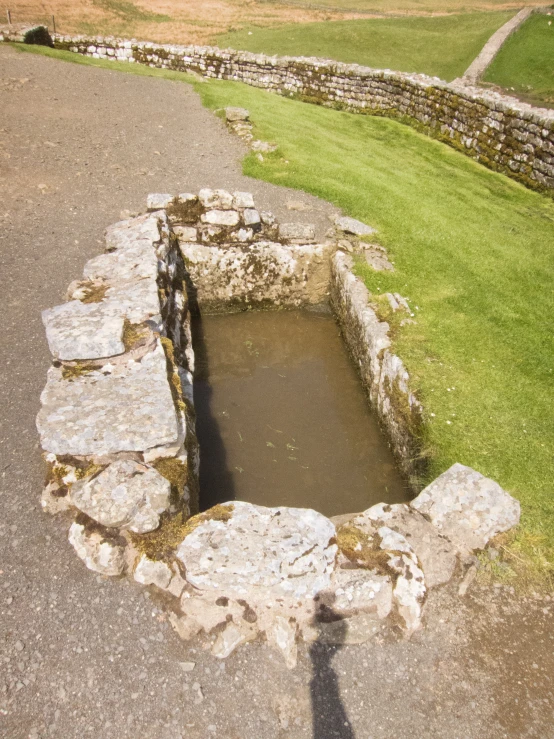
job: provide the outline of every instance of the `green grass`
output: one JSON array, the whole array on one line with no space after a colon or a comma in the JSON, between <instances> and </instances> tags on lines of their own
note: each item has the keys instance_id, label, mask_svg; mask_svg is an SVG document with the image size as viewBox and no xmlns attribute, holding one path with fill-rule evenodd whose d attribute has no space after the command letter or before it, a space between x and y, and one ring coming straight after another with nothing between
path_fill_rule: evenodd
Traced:
<instances>
[{"instance_id":1,"label":"green grass","mask_svg":"<svg viewBox=\"0 0 554 739\"><path fill-rule=\"evenodd\" d=\"M215 37L212 41L222 48L231 48L272 55L313 56L378 68L386 68L407 72L417 72L439 77L448 81L462 75L492 34L511 17L514 13L496 12L437 17L423 17L343 21L290 25L273 28L251 27Z\"/></svg>"},{"instance_id":2,"label":"green grass","mask_svg":"<svg viewBox=\"0 0 554 739\"><path fill-rule=\"evenodd\" d=\"M520 97L538 105L554 107L554 9L552 16L537 14L530 17L506 42L484 75L484 81L494 83L511 91L515 91Z\"/></svg>"},{"instance_id":3,"label":"green grass","mask_svg":"<svg viewBox=\"0 0 554 739\"><path fill-rule=\"evenodd\" d=\"M482 167L460 153L397 122L382 118L349 114L291 100L237 83L193 81L205 105L215 110L232 104L248 108L254 121L256 137L278 143L279 150L260 161L253 153L244 160L244 173L260 179L310 192L340 206L346 213L375 226L397 269L393 274L376 273L360 264L358 269L372 293L394 290L409 298L418 324L404 327L395 340L395 349L405 362L426 413L426 442L430 455L429 481L458 461L495 479L522 502L522 525L514 540L504 540L507 574L522 568L533 579L554 574L554 426L552 419L554 376L554 343L552 334L554 253L554 202ZM112 63L94 65L186 81L183 75ZM86 63L91 60L32 47L28 50Z\"/></svg>"}]
</instances>

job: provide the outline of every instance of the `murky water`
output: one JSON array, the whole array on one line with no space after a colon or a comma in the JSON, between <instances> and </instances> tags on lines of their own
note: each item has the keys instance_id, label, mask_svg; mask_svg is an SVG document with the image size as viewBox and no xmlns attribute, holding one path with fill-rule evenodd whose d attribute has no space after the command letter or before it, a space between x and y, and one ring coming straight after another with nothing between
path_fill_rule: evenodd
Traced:
<instances>
[{"instance_id":1,"label":"murky water","mask_svg":"<svg viewBox=\"0 0 554 739\"><path fill-rule=\"evenodd\" d=\"M281 311L208 316L196 319L194 330L197 368L194 389L201 457L200 483L202 509L217 503L237 499L268 506L282 505L313 508L329 516L361 511L380 501L399 502L409 498L407 488L396 469L392 455L369 408L355 369L341 340L338 327L331 315L304 311Z\"/></svg>"}]
</instances>

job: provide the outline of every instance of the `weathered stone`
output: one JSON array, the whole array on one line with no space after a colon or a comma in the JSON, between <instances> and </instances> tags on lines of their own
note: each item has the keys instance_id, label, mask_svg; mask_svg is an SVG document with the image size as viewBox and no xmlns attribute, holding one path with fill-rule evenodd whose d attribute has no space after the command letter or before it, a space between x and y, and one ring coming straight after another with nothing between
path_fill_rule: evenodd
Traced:
<instances>
[{"instance_id":1,"label":"weathered stone","mask_svg":"<svg viewBox=\"0 0 554 739\"><path fill-rule=\"evenodd\" d=\"M262 211L260 214L261 220L264 225L271 226L275 224L275 216L270 212L266 211Z\"/></svg>"},{"instance_id":2,"label":"weathered stone","mask_svg":"<svg viewBox=\"0 0 554 739\"><path fill-rule=\"evenodd\" d=\"M104 301L100 304L106 316L124 317L132 324L138 324L154 318L159 321L161 312L159 299L158 286L154 279L140 279L127 282L121 282L107 289Z\"/></svg>"},{"instance_id":3,"label":"weathered stone","mask_svg":"<svg viewBox=\"0 0 554 739\"><path fill-rule=\"evenodd\" d=\"M185 567L187 581L200 591L215 592L232 597L243 598L254 594L264 602L277 598L301 601L313 597L321 590L329 586L337 546L331 543L335 530L331 522L320 514L308 509L278 508L265 508L238 501L229 506L229 520L209 519L201 523L182 541L177 550L177 557Z\"/></svg>"},{"instance_id":4,"label":"weathered stone","mask_svg":"<svg viewBox=\"0 0 554 739\"><path fill-rule=\"evenodd\" d=\"M85 304L79 301L72 301L42 312L42 319L45 326L49 347L53 357L61 360L94 359L122 354L126 350L122 340L124 324L124 317L108 315L101 304Z\"/></svg>"},{"instance_id":5,"label":"weathered stone","mask_svg":"<svg viewBox=\"0 0 554 739\"><path fill-rule=\"evenodd\" d=\"M307 243L312 242L315 238L315 226L310 224L296 223L283 223L279 225L279 237L284 241L288 241L296 243Z\"/></svg>"},{"instance_id":6,"label":"weathered stone","mask_svg":"<svg viewBox=\"0 0 554 739\"><path fill-rule=\"evenodd\" d=\"M424 573L426 586L430 588L446 583L452 578L457 564L457 551L449 540L418 511L406 504L396 504L392 505L380 503L367 510L355 519L367 518L377 527L386 526L404 536L417 556Z\"/></svg>"},{"instance_id":7,"label":"weathered stone","mask_svg":"<svg viewBox=\"0 0 554 739\"><path fill-rule=\"evenodd\" d=\"M254 234L252 229L248 229L240 228L234 235L234 236L238 242L245 243L249 241L252 240Z\"/></svg>"},{"instance_id":8,"label":"weathered stone","mask_svg":"<svg viewBox=\"0 0 554 739\"><path fill-rule=\"evenodd\" d=\"M173 196L169 194L150 193L147 197L147 209L150 211L155 211L159 210L164 209L170 205L173 200Z\"/></svg>"},{"instance_id":9,"label":"weathered stone","mask_svg":"<svg viewBox=\"0 0 554 739\"><path fill-rule=\"evenodd\" d=\"M382 575L363 569L349 569L337 568L333 574L331 590L335 600L328 606L332 612L342 616L348 616L360 612L375 613L379 619L385 619L389 614L392 607L392 586L390 577Z\"/></svg>"},{"instance_id":10,"label":"weathered stone","mask_svg":"<svg viewBox=\"0 0 554 739\"><path fill-rule=\"evenodd\" d=\"M253 151L258 152L268 153L276 151L278 147L274 144L264 141L256 140L251 142L251 147Z\"/></svg>"},{"instance_id":11,"label":"weathered stone","mask_svg":"<svg viewBox=\"0 0 554 739\"><path fill-rule=\"evenodd\" d=\"M289 669L295 669L297 662L297 627L296 623L281 616L276 616L271 624L266 631L267 640L270 645L280 650L284 656L286 664Z\"/></svg>"},{"instance_id":12,"label":"weathered stone","mask_svg":"<svg viewBox=\"0 0 554 739\"><path fill-rule=\"evenodd\" d=\"M170 568L165 562L151 560L144 555L142 555L134 571L134 579L141 584L146 585L153 585L165 591L169 586L172 575Z\"/></svg>"},{"instance_id":13,"label":"weathered stone","mask_svg":"<svg viewBox=\"0 0 554 739\"><path fill-rule=\"evenodd\" d=\"M227 625L218 635L216 640L212 648L212 654L220 659L224 659L230 655L239 645L248 641L252 636L251 630L242 629L231 621Z\"/></svg>"},{"instance_id":14,"label":"weathered stone","mask_svg":"<svg viewBox=\"0 0 554 739\"><path fill-rule=\"evenodd\" d=\"M249 208L244 211L243 216L244 222L246 226L252 226L260 224L260 215L257 210Z\"/></svg>"},{"instance_id":15,"label":"weathered stone","mask_svg":"<svg viewBox=\"0 0 554 739\"><path fill-rule=\"evenodd\" d=\"M277 243L259 242L247 247L220 247L181 243L180 248L196 291L199 304L204 307L217 310L225 309L231 302L245 306L266 305L270 301L275 305L295 306L322 302L326 298L329 281L329 253L331 245L299 245L285 246Z\"/></svg>"},{"instance_id":16,"label":"weathered stone","mask_svg":"<svg viewBox=\"0 0 554 739\"><path fill-rule=\"evenodd\" d=\"M238 212L231 210L210 210L201 216L202 222L211 224L212 225L226 226L231 227L237 225L240 219Z\"/></svg>"},{"instance_id":17,"label":"weathered stone","mask_svg":"<svg viewBox=\"0 0 554 739\"><path fill-rule=\"evenodd\" d=\"M357 236L367 236L376 233L377 230L353 218L347 217L342 217L338 216L334 221L337 228L347 233Z\"/></svg>"},{"instance_id":18,"label":"weathered stone","mask_svg":"<svg viewBox=\"0 0 554 739\"><path fill-rule=\"evenodd\" d=\"M91 259L85 266L83 272L84 278L92 280L100 279L112 282L138 280L148 278L156 280L158 273L158 260L151 242L146 240L138 240L126 249L118 249Z\"/></svg>"},{"instance_id":19,"label":"weathered stone","mask_svg":"<svg viewBox=\"0 0 554 739\"><path fill-rule=\"evenodd\" d=\"M229 122L245 121L249 120L249 111L243 108L237 107L226 107L225 110L226 120Z\"/></svg>"},{"instance_id":20,"label":"weathered stone","mask_svg":"<svg viewBox=\"0 0 554 739\"><path fill-rule=\"evenodd\" d=\"M425 599L426 591L424 574L420 567L416 554L404 536L386 526L381 526L362 513L345 525L349 549L342 551L354 565L371 570L377 575L392 577L392 600L393 608L400 618L400 625L406 633L410 634L420 626L422 607ZM338 534L339 543L345 539L340 528ZM382 613L386 608L386 600L383 598ZM375 556L380 550L385 555ZM358 542L352 547L352 541Z\"/></svg>"},{"instance_id":21,"label":"weathered stone","mask_svg":"<svg viewBox=\"0 0 554 739\"><path fill-rule=\"evenodd\" d=\"M200 191L198 196L201 204L204 208L209 209L230 210L233 206L233 196L227 191L220 189L213 190L206 188Z\"/></svg>"},{"instance_id":22,"label":"weathered stone","mask_svg":"<svg viewBox=\"0 0 554 739\"><path fill-rule=\"evenodd\" d=\"M164 220L165 216L163 213L151 213L121 221L110 226L105 230L106 248L109 252L118 249L124 249L135 246L137 242L148 242L151 246L160 240L160 228L159 223Z\"/></svg>"},{"instance_id":23,"label":"weathered stone","mask_svg":"<svg viewBox=\"0 0 554 739\"><path fill-rule=\"evenodd\" d=\"M74 484L70 492L72 503L80 510L99 523L107 527L127 528L137 533L144 533L158 528L160 514L169 508L171 488L169 481L163 477L154 469L130 460L116 460L98 475L87 482Z\"/></svg>"},{"instance_id":24,"label":"weathered stone","mask_svg":"<svg viewBox=\"0 0 554 739\"><path fill-rule=\"evenodd\" d=\"M90 370L86 365L74 367L74 379L64 379L64 368L49 368L47 384L41 396L42 407L36 420L43 448L56 454L87 455L106 455L123 451L140 451L164 444L174 443L178 438L178 428L175 410L167 378L167 369L164 351L158 341L155 350L142 358L140 362L134 360L114 366L106 365L99 369Z\"/></svg>"},{"instance_id":25,"label":"weathered stone","mask_svg":"<svg viewBox=\"0 0 554 739\"><path fill-rule=\"evenodd\" d=\"M196 242L198 238L198 234L197 229L192 227L178 226L174 226L173 229L177 237L180 241L189 242Z\"/></svg>"},{"instance_id":26,"label":"weathered stone","mask_svg":"<svg viewBox=\"0 0 554 739\"><path fill-rule=\"evenodd\" d=\"M125 569L124 552L124 547L107 538L99 531L88 532L83 525L75 522L70 526L69 541L74 548L77 554L90 570L109 576L121 575Z\"/></svg>"},{"instance_id":27,"label":"weathered stone","mask_svg":"<svg viewBox=\"0 0 554 739\"><path fill-rule=\"evenodd\" d=\"M253 195L249 192L235 191L233 194L233 208L236 209L254 208L255 207Z\"/></svg>"},{"instance_id":28,"label":"weathered stone","mask_svg":"<svg viewBox=\"0 0 554 739\"><path fill-rule=\"evenodd\" d=\"M456 463L423 490L410 505L429 518L433 525L443 534L449 538L461 554L468 555L472 550L484 548L490 539L499 533L504 532L517 525L520 517L520 503L502 489L499 484L467 466Z\"/></svg>"},{"instance_id":29,"label":"weathered stone","mask_svg":"<svg viewBox=\"0 0 554 739\"><path fill-rule=\"evenodd\" d=\"M365 262L376 271L394 271L394 267L390 261L389 261L385 251L375 245L368 245L364 251Z\"/></svg>"}]
</instances>

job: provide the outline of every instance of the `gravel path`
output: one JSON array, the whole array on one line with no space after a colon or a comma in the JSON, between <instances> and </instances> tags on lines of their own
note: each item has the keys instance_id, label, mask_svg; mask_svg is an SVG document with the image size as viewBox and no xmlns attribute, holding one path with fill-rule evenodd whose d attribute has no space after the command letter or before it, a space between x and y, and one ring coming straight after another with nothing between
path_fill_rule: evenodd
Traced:
<instances>
[{"instance_id":1,"label":"gravel path","mask_svg":"<svg viewBox=\"0 0 554 739\"><path fill-rule=\"evenodd\" d=\"M247 179L239 172L243 148L185 85L62 63L0 47L0 259L2 282L0 488L0 735L8 738L71 737L186 739L296 739L302 737L355 739L553 737L554 673L552 618L554 603L550 598L518 600L505 589L475 589L461 602L448 589L434 594L428 605L426 628L405 643L385 632L371 643L334 650L319 645L301 652L298 669L289 673L281 659L262 644L245 645L223 663L177 638L153 599L131 583L97 578L77 560L67 541L66 523L43 514L38 503L43 473L34 421L49 359L39 310L60 302L67 284L80 274L85 261L100 251L103 230L125 209L141 209L148 191L176 192L208 186L251 190L262 208L272 209L281 219L315 221L323 231L331 208L313 198ZM303 201L310 210L292 213L286 209L288 200Z\"/></svg>"}]
</instances>

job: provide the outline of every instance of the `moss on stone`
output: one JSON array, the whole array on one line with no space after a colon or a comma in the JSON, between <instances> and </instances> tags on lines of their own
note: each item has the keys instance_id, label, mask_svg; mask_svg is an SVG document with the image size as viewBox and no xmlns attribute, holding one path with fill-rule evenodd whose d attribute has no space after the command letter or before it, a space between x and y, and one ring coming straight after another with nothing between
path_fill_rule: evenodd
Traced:
<instances>
[{"instance_id":1,"label":"moss on stone","mask_svg":"<svg viewBox=\"0 0 554 739\"><path fill-rule=\"evenodd\" d=\"M97 303L101 302L106 296L106 294L110 286L107 284L95 284L91 282L88 284L83 284L80 288L85 292L84 297L80 298L81 302L86 304Z\"/></svg>"},{"instance_id":2,"label":"moss on stone","mask_svg":"<svg viewBox=\"0 0 554 739\"><path fill-rule=\"evenodd\" d=\"M396 577L396 574L389 564L391 553L380 548L381 540L377 534L370 536L354 525L347 523L338 528L336 538L338 547L342 554L358 567L365 569L374 570L384 575Z\"/></svg>"},{"instance_id":3,"label":"moss on stone","mask_svg":"<svg viewBox=\"0 0 554 739\"><path fill-rule=\"evenodd\" d=\"M76 362L72 364L62 364L62 378L68 381L72 381L77 378L88 374L99 368L95 364L88 362Z\"/></svg>"},{"instance_id":4,"label":"moss on stone","mask_svg":"<svg viewBox=\"0 0 554 739\"><path fill-rule=\"evenodd\" d=\"M154 531L142 534L129 533L132 544L141 554L145 554L149 559L171 561L175 554L176 549L186 536L196 529L202 523L210 520L227 521L231 518L233 510L233 504L217 505L205 512L187 519L185 512L181 511L173 515L162 515L159 527Z\"/></svg>"},{"instance_id":5,"label":"moss on stone","mask_svg":"<svg viewBox=\"0 0 554 739\"><path fill-rule=\"evenodd\" d=\"M128 352L135 348L148 336L149 330L144 324L133 324L127 319L125 319L122 339L126 352Z\"/></svg>"},{"instance_id":6,"label":"moss on stone","mask_svg":"<svg viewBox=\"0 0 554 739\"><path fill-rule=\"evenodd\" d=\"M175 404L182 412L186 412L186 406L184 401L182 387L175 359L175 354L173 342L167 337L161 337L160 339L166 355L167 365L167 371L168 379Z\"/></svg>"}]
</instances>

